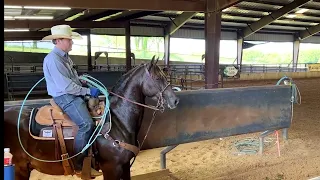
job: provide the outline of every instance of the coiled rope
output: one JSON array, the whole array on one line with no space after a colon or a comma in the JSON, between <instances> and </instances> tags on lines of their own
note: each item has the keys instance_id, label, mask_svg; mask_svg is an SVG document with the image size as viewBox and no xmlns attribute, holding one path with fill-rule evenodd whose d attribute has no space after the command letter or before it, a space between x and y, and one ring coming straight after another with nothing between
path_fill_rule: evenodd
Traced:
<instances>
[{"instance_id":1,"label":"coiled rope","mask_svg":"<svg viewBox=\"0 0 320 180\"><path fill-rule=\"evenodd\" d=\"M101 119L97 126L95 130L92 134L88 142L82 150L78 153L70 157L63 160L45 160L37 158L28 153L24 147L23 146L20 138L20 134L19 130L20 126L20 121L23 107L28 97L34 88L41 82L45 79L45 77L41 78L29 91L25 97L23 101L19 112L17 126L17 133L19 142L21 147L27 155L36 160L43 162L47 162L52 163L61 162L66 160L71 159L77 156L85 151L92 145L99 135L105 122L106 116L107 118L107 113L109 113L109 119L110 127L107 133L109 133L111 129L111 122L110 103L108 98L109 94L107 88L99 81L91 76L86 74L87 75L83 75L79 78L87 82L89 86L92 86L98 88L102 94L106 97L105 102L105 106L103 115L99 117L92 117L95 118L101 118ZM97 134L96 132L98 129L98 133ZM94 136L95 132L96 133L95 137Z\"/></svg>"}]
</instances>

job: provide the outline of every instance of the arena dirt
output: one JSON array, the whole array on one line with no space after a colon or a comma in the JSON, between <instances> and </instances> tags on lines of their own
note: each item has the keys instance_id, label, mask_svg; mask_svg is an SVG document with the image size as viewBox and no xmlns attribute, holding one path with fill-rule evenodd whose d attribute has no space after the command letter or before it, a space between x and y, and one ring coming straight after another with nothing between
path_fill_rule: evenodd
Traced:
<instances>
[{"instance_id":1,"label":"arena dirt","mask_svg":"<svg viewBox=\"0 0 320 180\"><path fill-rule=\"evenodd\" d=\"M180 145L169 153L167 155L167 167L170 171L172 175L159 178L152 178L152 180L174 180L178 179L185 180L197 179L202 180L291 180L305 180L320 176L320 79L302 79L295 80L301 92L302 98L302 105L294 105L294 116L292 124L289 130L289 138L286 142L280 137L280 141L281 157L278 156L277 147L274 143L267 147L262 156L257 154L247 155L237 155L233 142L247 138L257 138L259 133L241 135L230 137ZM142 151L137 158L132 169L132 176L156 171L160 169L160 161L159 154L162 149L151 149L153 150ZM271 81L252 81L232 82L224 83L225 87L234 87L255 86L275 84L277 82L273 80ZM34 170L32 171L31 180L50 180L59 179L70 180L79 178L68 176L53 176L45 175ZM275 140L275 135L273 134L267 137ZM104 178L100 177L96 180L101 180Z\"/></svg>"}]
</instances>

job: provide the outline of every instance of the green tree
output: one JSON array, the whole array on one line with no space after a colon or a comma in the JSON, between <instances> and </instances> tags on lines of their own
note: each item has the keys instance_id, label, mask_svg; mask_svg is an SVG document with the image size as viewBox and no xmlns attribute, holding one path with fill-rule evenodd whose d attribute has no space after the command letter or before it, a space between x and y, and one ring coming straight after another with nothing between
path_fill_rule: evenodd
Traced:
<instances>
[{"instance_id":1,"label":"green tree","mask_svg":"<svg viewBox=\"0 0 320 180\"><path fill-rule=\"evenodd\" d=\"M307 50L301 51L299 53L299 63L319 63L320 59L320 51L315 49L311 49Z\"/></svg>"}]
</instances>

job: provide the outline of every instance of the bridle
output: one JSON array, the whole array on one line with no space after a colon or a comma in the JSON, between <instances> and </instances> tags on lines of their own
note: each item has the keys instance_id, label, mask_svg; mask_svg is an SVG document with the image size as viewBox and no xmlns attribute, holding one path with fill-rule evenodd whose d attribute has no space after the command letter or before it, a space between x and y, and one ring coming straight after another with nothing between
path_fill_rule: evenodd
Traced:
<instances>
[{"instance_id":1,"label":"bridle","mask_svg":"<svg viewBox=\"0 0 320 180\"><path fill-rule=\"evenodd\" d=\"M158 94L158 99L157 106L155 107L159 108L160 112L163 112L165 108L164 107L164 101L163 92L169 87L170 83L167 82L166 86L161 90L161 88L160 87L156 88L160 91L154 96L157 96ZM152 76L146 66L145 69L148 79L150 78L154 84L155 86L156 84L155 80ZM166 80L165 74L161 71L160 72L160 78L162 78ZM160 69L159 66L155 65L156 67Z\"/></svg>"},{"instance_id":2,"label":"bridle","mask_svg":"<svg viewBox=\"0 0 320 180\"><path fill-rule=\"evenodd\" d=\"M131 100L127 98L117 94L110 91L109 92L109 93L118 97L134 104L135 104L151 109L155 111L158 111L163 112L165 108L164 107L164 100L163 93L170 85L170 83L167 83L165 87L161 90L161 88L159 87L157 88L159 91L155 96L159 95L158 96L157 106L147 105L136 102ZM155 80L152 76L146 66L146 63L144 66L147 77L151 79L156 86L156 84ZM161 78L167 79L166 78L163 72L160 71L160 74ZM157 65L156 66L159 68Z\"/></svg>"}]
</instances>

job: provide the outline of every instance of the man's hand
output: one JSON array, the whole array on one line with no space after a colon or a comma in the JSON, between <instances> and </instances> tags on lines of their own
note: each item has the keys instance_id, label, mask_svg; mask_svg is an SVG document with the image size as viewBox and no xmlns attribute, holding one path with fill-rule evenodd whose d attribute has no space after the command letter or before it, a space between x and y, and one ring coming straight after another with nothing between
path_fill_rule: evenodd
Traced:
<instances>
[{"instance_id":1,"label":"man's hand","mask_svg":"<svg viewBox=\"0 0 320 180\"><path fill-rule=\"evenodd\" d=\"M87 84L87 81L80 79L81 84L84 86L88 85Z\"/></svg>"},{"instance_id":2,"label":"man's hand","mask_svg":"<svg viewBox=\"0 0 320 180\"><path fill-rule=\"evenodd\" d=\"M100 92L100 90L96 88L92 87L90 87L90 95L95 98L97 98L99 96Z\"/></svg>"},{"instance_id":3,"label":"man's hand","mask_svg":"<svg viewBox=\"0 0 320 180\"><path fill-rule=\"evenodd\" d=\"M79 76L79 79L82 85L83 86L87 86L87 84L88 86L87 81L81 79L82 76L85 75L89 75L87 74L81 74L83 75Z\"/></svg>"}]
</instances>

